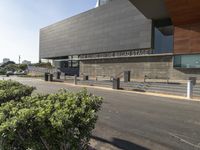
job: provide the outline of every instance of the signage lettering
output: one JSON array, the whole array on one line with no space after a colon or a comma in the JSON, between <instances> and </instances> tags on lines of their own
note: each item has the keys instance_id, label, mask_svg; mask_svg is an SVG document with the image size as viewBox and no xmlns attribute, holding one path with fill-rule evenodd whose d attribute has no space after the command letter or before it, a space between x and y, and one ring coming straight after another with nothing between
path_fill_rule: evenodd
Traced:
<instances>
[{"instance_id":1,"label":"signage lettering","mask_svg":"<svg viewBox=\"0 0 200 150\"><path fill-rule=\"evenodd\" d=\"M143 49L139 50L131 50L125 51L109 52L105 53L93 54L87 54L81 55L80 54L79 59L94 59L105 58L109 58L124 57L140 56L147 55L149 55L153 53L154 52L150 49Z\"/></svg>"}]
</instances>

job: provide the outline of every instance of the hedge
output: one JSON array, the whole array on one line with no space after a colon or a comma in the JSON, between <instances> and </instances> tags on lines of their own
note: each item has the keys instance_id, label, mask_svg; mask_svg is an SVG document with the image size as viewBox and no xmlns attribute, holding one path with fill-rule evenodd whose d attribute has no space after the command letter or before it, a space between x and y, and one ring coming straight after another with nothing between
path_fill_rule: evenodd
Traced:
<instances>
[{"instance_id":1,"label":"hedge","mask_svg":"<svg viewBox=\"0 0 200 150\"><path fill-rule=\"evenodd\" d=\"M73 93L65 90L63 90L56 94L44 95L37 95L29 97L25 97L18 101L13 100L9 102L2 104L0 108L0 149L3 150L28 150L26 149L33 150L83 150L88 148L88 144L90 139L92 130L94 129L97 118L97 112L100 110L102 102L102 98L90 94L85 90L77 93Z\"/></svg>"},{"instance_id":2,"label":"hedge","mask_svg":"<svg viewBox=\"0 0 200 150\"><path fill-rule=\"evenodd\" d=\"M7 102L11 100L19 100L23 97L28 96L30 96L35 89L34 87L30 87L22 84L21 83L9 80L5 81L6 80L0 80L0 104Z\"/></svg>"}]
</instances>

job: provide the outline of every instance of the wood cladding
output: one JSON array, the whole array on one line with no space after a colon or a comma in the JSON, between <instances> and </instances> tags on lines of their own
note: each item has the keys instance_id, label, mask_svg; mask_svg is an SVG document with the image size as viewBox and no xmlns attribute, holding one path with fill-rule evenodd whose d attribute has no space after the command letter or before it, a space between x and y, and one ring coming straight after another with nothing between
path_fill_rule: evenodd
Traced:
<instances>
[{"instance_id":1,"label":"wood cladding","mask_svg":"<svg viewBox=\"0 0 200 150\"><path fill-rule=\"evenodd\" d=\"M185 54L200 53L200 0L165 0L166 5L171 18L174 25L174 51L175 54Z\"/></svg>"},{"instance_id":2,"label":"wood cladding","mask_svg":"<svg viewBox=\"0 0 200 150\"><path fill-rule=\"evenodd\" d=\"M174 25L179 25L192 24L200 22L200 0L165 0L166 5L169 13Z\"/></svg>"},{"instance_id":3,"label":"wood cladding","mask_svg":"<svg viewBox=\"0 0 200 150\"><path fill-rule=\"evenodd\" d=\"M185 54L200 53L200 23L197 24L176 26L175 25L174 34L174 53L177 54Z\"/></svg>"}]
</instances>

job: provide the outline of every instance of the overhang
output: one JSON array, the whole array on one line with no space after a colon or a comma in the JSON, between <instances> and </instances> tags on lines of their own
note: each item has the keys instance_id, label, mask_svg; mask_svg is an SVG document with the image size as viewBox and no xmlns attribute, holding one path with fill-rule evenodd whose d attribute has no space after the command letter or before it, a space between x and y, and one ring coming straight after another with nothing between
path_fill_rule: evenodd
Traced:
<instances>
[{"instance_id":1,"label":"overhang","mask_svg":"<svg viewBox=\"0 0 200 150\"><path fill-rule=\"evenodd\" d=\"M135 7L145 16L149 19L153 19L154 20L170 18L170 17L165 4L165 0L130 0Z\"/></svg>"}]
</instances>

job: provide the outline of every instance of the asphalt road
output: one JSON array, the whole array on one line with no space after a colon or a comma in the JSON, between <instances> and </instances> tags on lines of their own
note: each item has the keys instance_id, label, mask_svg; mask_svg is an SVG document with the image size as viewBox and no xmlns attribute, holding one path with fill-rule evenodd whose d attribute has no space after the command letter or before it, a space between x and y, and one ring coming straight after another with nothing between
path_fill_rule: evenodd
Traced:
<instances>
[{"instance_id":1,"label":"asphalt road","mask_svg":"<svg viewBox=\"0 0 200 150\"><path fill-rule=\"evenodd\" d=\"M95 95L102 96L104 99L103 107L99 115L99 119L95 130L93 139L96 139L91 143L98 149L114 149L133 150L159 149L192 150L200 150L200 102L197 102L152 96L111 90L98 89L92 87L87 90ZM59 89L64 88L74 91L79 91L82 87L59 83L51 83L36 79L20 78L12 77L13 79L29 85L35 86L38 93L50 93L57 92Z\"/></svg>"}]
</instances>

